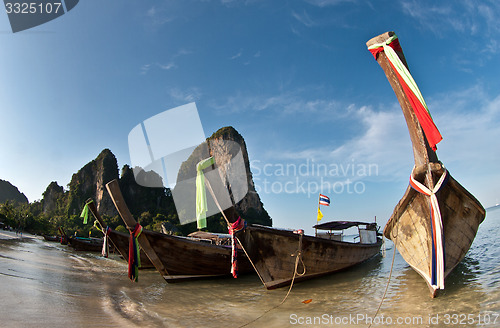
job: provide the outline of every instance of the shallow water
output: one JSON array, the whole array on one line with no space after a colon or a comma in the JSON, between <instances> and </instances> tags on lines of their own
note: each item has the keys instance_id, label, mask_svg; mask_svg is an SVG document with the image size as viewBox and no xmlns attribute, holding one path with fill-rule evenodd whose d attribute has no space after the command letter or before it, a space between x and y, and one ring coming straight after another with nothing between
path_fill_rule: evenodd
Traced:
<instances>
[{"instance_id":1,"label":"shallow water","mask_svg":"<svg viewBox=\"0 0 500 328\"><path fill-rule=\"evenodd\" d=\"M446 289L437 299L431 299L425 282L396 254L391 280L379 314L373 319L384 293L388 280L393 252L392 243L386 242L386 258L380 255L366 263L346 271L323 278L296 284L284 304L274 309L288 292L287 287L267 292L255 275L244 276L237 279L224 279L173 284L167 284L156 271L141 271L138 284L128 281L126 263L116 256L106 259L96 254L76 252L65 246L44 241L40 238L24 235L22 239L16 239L15 233L0 231L0 321L2 327L133 327L137 326L160 327L238 327L248 323L247 327L284 327L293 326L316 327L368 327L371 321L374 327L500 327L500 246L498 240L500 233L500 209L489 211L467 256L446 280ZM307 305L301 302L312 299ZM262 315L256 322L250 322Z\"/></svg>"}]
</instances>

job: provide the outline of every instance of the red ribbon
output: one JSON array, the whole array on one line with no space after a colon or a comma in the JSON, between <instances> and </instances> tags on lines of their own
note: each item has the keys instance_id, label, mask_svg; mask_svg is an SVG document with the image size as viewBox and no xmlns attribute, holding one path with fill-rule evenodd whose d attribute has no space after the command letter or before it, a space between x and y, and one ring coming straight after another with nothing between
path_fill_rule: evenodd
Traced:
<instances>
[{"instance_id":1,"label":"red ribbon","mask_svg":"<svg viewBox=\"0 0 500 328\"><path fill-rule=\"evenodd\" d=\"M136 282L138 279L139 257L137 250L137 241L136 239L142 230L142 226L137 222L136 225L130 233L129 248L128 271L128 276L132 281Z\"/></svg>"},{"instance_id":2,"label":"red ribbon","mask_svg":"<svg viewBox=\"0 0 500 328\"><path fill-rule=\"evenodd\" d=\"M229 228L229 232L231 236L232 247L231 266L231 272L234 278L238 277L237 253L237 242L235 238L235 233L244 229L246 225L246 224L245 220L241 219L241 217L237 217L239 218L234 222L233 222Z\"/></svg>"},{"instance_id":3,"label":"red ribbon","mask_svg":"<svg viewBox=\"0 0 500 328\"><path fill-rule=\"evenodd\" d=\"M428 111L419 100L398 72L390 60L388 60L399 81L422 128L430 147L435 151L437 150L437 144L443 139L433 120ZM399 39L396 38L388 45L396 51L403 52L399 42ZM373 49L369 49L376 60L379 53L384 51L383 45Z\"/></svg>"}]
</instances>

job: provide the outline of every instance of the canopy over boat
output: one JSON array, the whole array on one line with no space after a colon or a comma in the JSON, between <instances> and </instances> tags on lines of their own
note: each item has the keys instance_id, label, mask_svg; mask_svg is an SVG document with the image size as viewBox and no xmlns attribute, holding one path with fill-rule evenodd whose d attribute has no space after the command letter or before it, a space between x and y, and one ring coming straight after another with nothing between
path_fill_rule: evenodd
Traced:
<instances>
[{"instance_id":1,"label":"canopy over boat","mask_svg":"<svg viewBox=\"0 0 500 328\"><path fill-rule=\"evenodd\" d=\"M371 223L355 221L329 221L331 222L327 222L320 224L314 225L313 228L320 230L344 230L353 227L361 225L372 226L376 229L376 223Z\"/></svg>"}]
</instances>

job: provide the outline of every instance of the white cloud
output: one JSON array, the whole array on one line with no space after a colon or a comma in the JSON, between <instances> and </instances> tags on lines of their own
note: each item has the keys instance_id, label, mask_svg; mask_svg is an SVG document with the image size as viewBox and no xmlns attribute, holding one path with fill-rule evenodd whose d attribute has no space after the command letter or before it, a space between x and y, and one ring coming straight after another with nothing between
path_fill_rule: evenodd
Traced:
<instances>
[{"instance_id":1,"label":"white cloud","mask_svg":"<svg viewBox=\"0 0 500 328\"><path fill-rule=\"evenodd\" d=\"M281 159L304 161L308 159L321 163L347 164L352 162L370 164L376 164L379 169L379 175L385 176L384 179L400 178L408 173L411 168L411 144L402 112L396 108L395 103L389 111L375 111L372 107L366 106L351 108L350 112L354 120L352 124L358 126L362 133L350 139L333 149L326 147L317 147L295 151L280 151L276 152Z\"/></svg>"},{"instance_id":2,"label":"white cloud","mask_svg":"<svg viewBox=\"0 0 500 328\"><path fill-rule=\"evenodd\" d=\"M358 1L356 0L306 0L306 2L312 5L319 7L326 7L339 5L339 4L347 2L355 3Z\"/></svg>"},{"instance_id":3,"label":"white cloud","mask_svg":"<svg viewBox=\"0 0 500 328\"><path fill-rule=\"evenodd\" d=\"M147 74L147 72L151 69L151 65L150 64L146 64L142 66L140 70L140 74Z\"/></svg>"},{"instance_id":4,"label":"white cloud","mask_svg":"<svg viewBox=\"0 0 500 328\"><path fill-rule=\"evenodd\" d=\"M147 74L153 67L157 67L163 70L170 70L176 68L177 68L177 64L173 61L179 57L186 55L192 54L194 52L185 49L181 49L177 51L177 52L170 56L170 60L167 61L167 63L160 63L146 64L141 67L141 74Z\"/></svg>"},{"instance_id":5,"label":"white cloud","mask_svg":"<svg viewBox=\"0 0 500 328\"><path fill-rule=\"evenodd\" d=\"M306 11L303 11L302 15L296 12L292 12L292 17L296 19L299 22L307 27L313 27L317 25L317 23L308 15Z\"/></svg>"},{"instance_id":6,"label":"white cloud","mask_svg":"<svg viewBox=\"0 0 500 328\"><path fill-rule=\"evenodd\" d=\"M171 98L180 103L186 103L198 101L201 98L202 94L199 88L193 87L192 87L185 90L182 90L178 88L172 88L169 90L169 94Z\"/></svg>"},{"instance_id":7,"label":"white cloud","mask_svg":"<svg viewBox=\"0 0 500 328\"><path fill-rule=\"evenodd\" d=\"M497 143L500 138L500 94L491 96L486 93L480 84L465 90L460 90L453 94L438 94L428 98L427 102L437 125L445 139L438 146L438 156L451 171L455 178L478 197L483 198L486 204L494 202L494 197L500 198L499 191L500 173L497 173L500 160L500 148ZM349 116L352 126L359 126L359 134L332 148L332 144L300 149L275 149L271 152L259 151L260 160L272 163L304 163L308 160L318 163L333 163L346 166L350 163L376 164L378 168L377 181L392 181L400 183L408 179L413 163L413 154L407 126L398 103L394 102L383 110L378 110L370 106L351 105L347 107L339 104L333 107L344 109L344 114ZM328 103L335 101L295 99L288 101L287 97L277 96L259 100L260 108L271 110L272 106L299 107L307 113L324 110L328 107ZM246 106L257 105L247 99Z\"/></svg>"},{"instance_id":8,"label":"white cloud","mask_svg":"<svg viewBox=\"0 0 500 328\"><path fill-rule=\"evenodd\" d=\"M168 17L165 13L164 9L153 6L149 9L146 11L147 22L156 28L167 23L172 21L173 19L172 17Z\"/></svg>"},{"instance_id":9,"label":"white cloud","mask_svg":"<svg viewBox=\"0 0 500 328\"><path fill-rule=\"evenodd\" d=\"M288 116L300 114L309 116L311 114L324 114L324 117L345 117L348 113L345 106L333 99L306 99L301 95L311 92L311 88L302 90L298 89L293 91L270 96L250 96L239 94L229 97L221 103L214 103L210 106L214 108L221 114L228 113L239 113L253 111L271 111L279 116Z\"/></svg>"},{"instance_id":10,"label":"white cloud","mask_svg":"<svg viewBox=\"0 0 500 328\"><path fill-rule=\"evenodd\" d=\"M456 32L468 36L472 36L487 40L491 38L497 39L500 28L500 24L498 17L500 14L500 4L496 2L483 3L478 5L466 0L456 1L448 4L438 3L431 1L404 0L400 2L403 13L411 17L419 24L420 28L429 30L439 37L446 37L449 32Z\"/></svg>"},{"instance_id":11,"label":"white cloud","mask_svg":"<svg viewBox=\"0 0 500 328\"><path fill-rule=\"evenodd\" d=\"M175 63L171 62L167 64L157 64L157 66L163 70L169 70L176 67Z\"/></svg>"},{"instance_id":12,"label":"white cloud","mask_svg":"<svg viewBox=\"0 0 500 328\"><path fill-rule=\"evenodd\" d=\"M242 52L241 49L238 53L230 57L231 60L233 60L238 58L242 56Z\"/></svg>"}]
</instances>

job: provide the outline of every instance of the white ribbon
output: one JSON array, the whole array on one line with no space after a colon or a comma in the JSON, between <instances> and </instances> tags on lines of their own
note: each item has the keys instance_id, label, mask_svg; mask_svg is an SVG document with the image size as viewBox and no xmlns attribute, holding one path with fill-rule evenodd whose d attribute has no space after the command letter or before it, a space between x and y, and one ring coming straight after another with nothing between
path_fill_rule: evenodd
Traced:
<instances>
[{"instance_id":1,"label":"white ribbon","mask_svg":"<svg viewBox=\"0 0 500 328\"><path fill-rule=\"evenodd\" d=\"M447 175L447 171L446 168L434 188L431 190L419 182L414 177L414 169L410 177L410 182L417 191L430 197L431 209L431 215L434 227L433 231L436 237L435 241L436 253L436 279L437 285L431 285L437 289L444 289L444 270L445 266L444 257L444 247L442 219L438 201L436 194L440 189Z\"/></svg>"}]
</instances>

